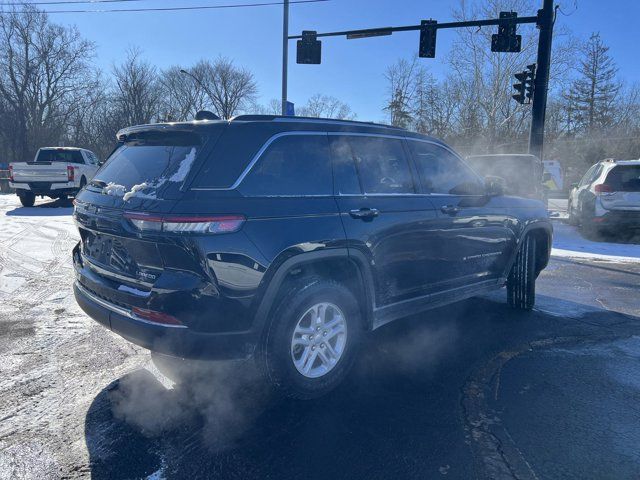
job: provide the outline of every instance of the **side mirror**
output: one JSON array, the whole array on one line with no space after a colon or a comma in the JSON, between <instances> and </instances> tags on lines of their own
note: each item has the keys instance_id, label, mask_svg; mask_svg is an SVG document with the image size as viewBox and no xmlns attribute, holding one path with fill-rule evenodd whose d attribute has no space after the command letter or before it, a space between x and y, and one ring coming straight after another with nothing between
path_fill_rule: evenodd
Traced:
<instances>
[{"instance_id":1,"label":"side mirror","mask_svg":"<svg viewBox=\"0 0 640 480\"><path fill-rule=\"evenodd\" d=\"M495 176L486 176L485 179L485 194L489 196L499 196L504 195L506 188L506 180L501 177Z\"/></svg>"},{"instance_id":2,"label":"side mirror","mask_svg":"<svg viewBox=\"0 0 640 480\"><path fill-rule=\"evenodd\" d=\"M577 188L579 184L578 182L573 182L575 183L571 183L571 185L570 185L572 189L575 188Z\"/></svg>"}]
</instances>

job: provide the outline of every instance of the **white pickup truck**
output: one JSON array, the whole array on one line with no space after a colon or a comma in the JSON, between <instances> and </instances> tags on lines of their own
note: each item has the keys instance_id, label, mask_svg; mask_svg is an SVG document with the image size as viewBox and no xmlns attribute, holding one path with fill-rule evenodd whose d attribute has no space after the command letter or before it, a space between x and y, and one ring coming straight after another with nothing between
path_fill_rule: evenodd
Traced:
<instances>
[{"instance_id":1,"label":"white pickup truck","mask_svg":"<svg viewBox=\"0 0 640 480\"><path fill-rule=\"evenodd\" d=\"M33 206L36 196L47 196L53 198L65 198L69 195L74 195L79 191L93 178L101 163L93 152L85 149L70 147L47 147L39 149L32 162L25 162L13 163L9 165L9 186L15 189L23 206Z\"/></svg>"}]
</instances>

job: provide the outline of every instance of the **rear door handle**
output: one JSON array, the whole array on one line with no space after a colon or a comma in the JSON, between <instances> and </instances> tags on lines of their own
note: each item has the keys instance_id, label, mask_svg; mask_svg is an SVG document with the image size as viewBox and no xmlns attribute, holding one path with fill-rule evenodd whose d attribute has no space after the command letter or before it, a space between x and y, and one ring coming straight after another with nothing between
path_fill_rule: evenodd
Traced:
<instances>
[{"instance_id":1,"label":"rear door handle","mask_svg":"<svg viewBox=\"0 0 640 480\"><path fill-rule=\"evenodd\" d=\"M363 208L359 209L354 209L349 211L350 216L354 218L365 219L371 219L379 215L379 211L374 208Z\"/></svg>"},{"instance_id":2,"label":"rear door handle","mask_svg":"<svg viewBox=\"0 0 640 480\"><path fill-rule=\"evenodd\" d=\"M443 213L453 216L457 214L459 212L459 208L457 206L453 205L446 205L441 207L442 214Z\"/></svg>"}]
</instances>

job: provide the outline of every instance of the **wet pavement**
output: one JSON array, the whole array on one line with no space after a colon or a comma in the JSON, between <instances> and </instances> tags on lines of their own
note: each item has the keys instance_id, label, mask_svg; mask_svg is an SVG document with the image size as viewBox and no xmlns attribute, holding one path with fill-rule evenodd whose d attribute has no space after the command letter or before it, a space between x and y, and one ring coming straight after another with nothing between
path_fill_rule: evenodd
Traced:
<instances>
[{"instance_id":1,"label":"wet pavement","mask_svg":"<svg viewBox=\"0 0 640 480\"><path fill-rule=\"evenodd\" d=\"M11 231L0 232L0 267L14 273L0 285L0 355L0 478L95 478L99 479L162 478L276 479L503 478L537 479L640 478L640 380L638 365L640 358L640 263L595 261L587 258L554 258L538 280L538 305L532 313L518 313L507 308L504 291L395 322L372 333L363 347L362 354L348 380L327 397L307 402L275 399L247 364L230 362L197 367L192 377L172 386L150 363L148 354L89 321L66 296L71 274L65 251L74 238L67 218L33 210L7 207L0 214L0 228L10 222ZM32 244L56 244L21 270L11 259L24 254L17 239Z\"/></svg>"}]
</instances>

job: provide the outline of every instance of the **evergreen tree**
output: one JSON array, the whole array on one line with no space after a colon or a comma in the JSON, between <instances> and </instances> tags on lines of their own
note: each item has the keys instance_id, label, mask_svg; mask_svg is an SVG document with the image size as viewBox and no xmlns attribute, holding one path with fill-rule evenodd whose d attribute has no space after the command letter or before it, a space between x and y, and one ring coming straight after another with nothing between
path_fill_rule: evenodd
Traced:
<instances>
[{"instance_id":1,"label":"evergreen tree","mask_svg":"<svg viewBox=\"0 0 640 480\"><path fill-rule=\"evenodd\" d=\"M616 116L615 107L622 84L617 79L618 70L613 59L608 53L609 49L603 42L599 33L593 33L582 49L583 57L579 63L577 79L571 84L571 89L568 95L568 103L567 108L572 125L572 130L583 131L591 133L607 129L614 125Z\"/></svg>"}]
</instances>

